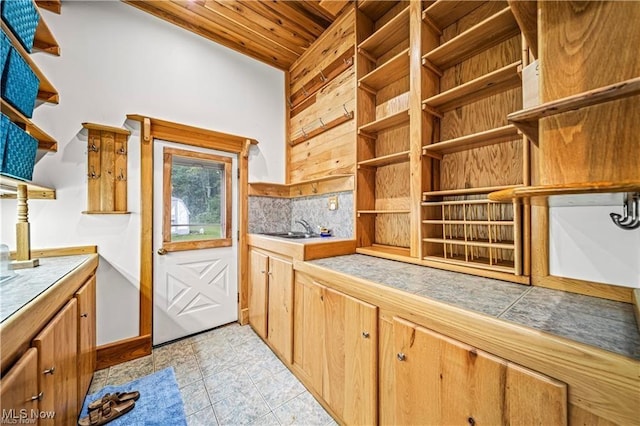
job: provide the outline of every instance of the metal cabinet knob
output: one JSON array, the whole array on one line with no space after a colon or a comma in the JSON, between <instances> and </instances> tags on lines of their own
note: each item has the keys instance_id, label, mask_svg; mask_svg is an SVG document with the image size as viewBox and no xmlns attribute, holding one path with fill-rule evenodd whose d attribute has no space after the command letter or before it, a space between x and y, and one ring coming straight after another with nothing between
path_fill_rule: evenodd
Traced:
<instances>
[{"instance_id":1,"label":"metal cabinet knob","mask_svg":"<svg viewBox=\"0 0 640 426\"><path fill-rule=\"evenodd\" d=\"M161 248L157 250L157 254L159 255L163 255L167 254L167 250L163 248Z\"/></svg>"},{"instance_id":2,"label":"metal cabinet knob","mask_svg":"<svg viewBox=\"0 0 640 426\"><path fill-rule=\"evenodd\" d=\"M55 366L50 367L52 368L47 369L46 368L43 372L44 375L51 374L53 375L55 371Z\"/></svg>"},{"instance_id":3,"label":"metal cabinet knob","mask_svg":"<svg viewBox=\"0 0 640 426\"><path fill-rule=\"evenodd\" d=\"M370 333L365 331L362 332L362 337L364 338L368 338L370 337Z\"/></svg>"},{"instance_id":4,"label":"metal cabinet knob","mask_svg":"<svg viewBox=\"0 0 640 426\"><path fill-rule=\"evenodd\" d=\"M80 315L81 318L85 318L88 317L88 313L84 313Z\"/></svg>"},{"instance_id":5,"label":"metal cabinet knob","mask_svg":"<svg viewBox=\"0 0 640 426\"><path fill-rule=\"evenodd\" d=\"M400 361L405 361L406 359L406 355L403 353L398 353L397 355L397 359Z\"/></svg>"},{"instance_id":6,"label":"metal cabinet knob","mask_svg":"<svg viewBox=\"0 0 640 426\"><path fill-rule=\"evenodd\" d=\"M43 398L43 392L40 392L40 393L36 395L31 397L30 400L31 401L37 401L35 400L41 401Z\"/></svg>"}]
</instances>

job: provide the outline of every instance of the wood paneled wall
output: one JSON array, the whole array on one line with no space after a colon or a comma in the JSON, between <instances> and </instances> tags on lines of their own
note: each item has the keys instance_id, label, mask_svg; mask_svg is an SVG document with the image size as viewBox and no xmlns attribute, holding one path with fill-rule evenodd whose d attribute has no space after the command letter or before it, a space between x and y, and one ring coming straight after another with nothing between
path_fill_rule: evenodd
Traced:
<instances>
[{"instance_id":1,"label":"wood paneled wall","mask_svg":"<svg viewBox=\"0 0 640 426\"><path fill-rule=\"evenodd\" d=\"M287 145L289 166L287 179L289 183L293 183L323 177L329 175L355 173L355 119L351 120L294 146ZM289 73L289 93L296 93L322 70L349 50L353 51L355 42L354 25L355 12L351 10L344 13L291 67ZM324 124L345 114L345 108L349 111L355 111L355 77L352 65L331 81L315 95L315 102L300 112L295 111L289 119L289 142L302 135L302 127L307 133L322 126L320 118Z\"/></svg>"}]
</instances>

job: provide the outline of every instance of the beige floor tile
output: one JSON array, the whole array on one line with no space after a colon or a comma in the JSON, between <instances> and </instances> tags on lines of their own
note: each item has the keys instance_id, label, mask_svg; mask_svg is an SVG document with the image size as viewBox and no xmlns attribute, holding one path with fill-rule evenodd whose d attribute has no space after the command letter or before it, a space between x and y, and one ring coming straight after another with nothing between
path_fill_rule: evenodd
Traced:
<instances>
[{"instance_id":1,"label":"beige floor tile","mask_svg":"<svg viewBox=\"0 0 640 426\"><path fill-rule=\"evenodd\" d=\"M214 426L218 425L213 409L210 405L204 409L192 414L187 417L187 422L188 426Z\"/></svg>"},{"instance_id":2,"label":"beige floor tile","mask_svg":"<svg viewBox=\"0 0 640 426\"><path fill-rule=\"evenodd\" d=\"M325 426L332 423L333 419L313 397L309 392L305 392L273 411L281 424L286 425Z\"/></svg>"},{"instance_id":3,"label":"beige floor tile","mask_svg":"<svg viewBox=\"0 0 640 426\"><path fill-rule=\"evenodd\" d=\"M200 381L193 383L182 388L180 390L184 405L185 415L189 416L206 408L211 406L203 381Z\"/></svg>"}]
</instances>

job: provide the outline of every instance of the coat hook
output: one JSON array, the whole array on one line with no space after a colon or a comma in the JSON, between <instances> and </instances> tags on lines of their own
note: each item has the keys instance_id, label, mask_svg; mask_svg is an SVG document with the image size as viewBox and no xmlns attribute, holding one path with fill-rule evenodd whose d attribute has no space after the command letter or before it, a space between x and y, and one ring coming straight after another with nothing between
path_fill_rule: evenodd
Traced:
<instances>
[{"instance_id":1,"label":"coat hook","mask_svg":"<svg viewBox=\"0 0 640 426\"><path fill-rule=\"evenodd\" d=\"M305 87L304 86L303 84L302 89L304 96L307 96L308 94L308 92L307 92Z\"/></svg>"},{"instance_id":2,"label":"coat hook","mask_svg":"<svg viewBox=\"0 0 640 426\"><path fill-rule=\"evenodd\" d=\"M127 152L124 148L124 146L123 146L116 152L121 155L126 155L127 153Z\"/></svg>"},{"instance_id":3,"label":"coat hook","mask_svg":"<svg viewBox=\"0 0 640 426\"><path fill-rule=\"evenodd\" d=\"M350 117L350 114L346 107L346 104L343 104L344 113L345 117Z\"/></svg>"},{"instance_id":4,"label":"coat hook","mask_svg":"<svg viewBox=\"0 0 640 426\"><path fill-rule=\"evenodd\" d=\"M120 181L126 181L126 177L124 175L122 167L120 170L120 174L117 176L117 180Z\"/></svg>"},{"instance_id":5,"label":"coat hook","mask_svg":"<svg viewBox=\"0 0 640 426\"><path fill-rule=\"evenodd\" d=\"M91 173L88 174L88 177L91 179L99 179L100 177L100 175L96 174L95 171L95 167L93 166L91 166Z\"/></svg>"},{"instance_id":6,"label":"coat hook","mask_svg":"<svg viewBox=\"0 0 640 426\"><path fill-rule=\"evenodd\" d=\"M328 81L327 80L327 79L324 75L322 70L320 70L320 78L322 82Z\"/></svg>"},{"instance_id":7,"label":"coat hook","mask_svg":"<svg viewBox=\"0 0 640 426\"><path fill-rule=\"evenodd\" d=\"M92 142L91 145L88 146L88 151L91 152L98 152L99 150L99 149L95 144L95 142Z\"/></svg>"},{"instance_id":8,"label":"coat hook","mask_svg":"<svg viewBox=\"0 0 640 426\"><path fill-rule=\"evenodd\" d=\"M291 107L292 109L293 105L292 101L288 98L286 99L287 101L287 103L290 109Z\"/></svg>"},{"instance_id":9,"label":"coat hook","mask_svg":"<svg viewBox=\"0 0 640 426\"><path fill-rule=\"evenodd\" d=\"M307 133L305 131L303 126L301 129L302 133L305 138L307 137Z\"/></svg>"},{"instance_id":10,"label":"coat hook","mask_svg":"<svg viewBox=\"0 0 640 426\"><path fill-rule=\"evenodd\" d=\"M319 118L320 123L322 128L326 127L326 125L323 121L322 118Z\"/></svg>"},{"instance_id":11,"label":"coat hook","mask_svg":"<svg viewBox=\"0 0 640 426\"><path fill-rule=\"evenodd\" d=\"M640 192L636 192L634 193L626 193L623 205L623 214L621 215L617 213L610 213L610 216L615 225L622 229L629 230L640 228Z\"/></svg>"}]
</instances>

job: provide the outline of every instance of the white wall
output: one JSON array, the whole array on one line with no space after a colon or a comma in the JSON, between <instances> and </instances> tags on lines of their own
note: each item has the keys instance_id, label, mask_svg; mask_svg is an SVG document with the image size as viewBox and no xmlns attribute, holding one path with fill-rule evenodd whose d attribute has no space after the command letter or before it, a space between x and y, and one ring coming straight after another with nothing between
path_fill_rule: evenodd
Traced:
<instances>
[{"instance_id":1,"label":"white wall","mask_svg":"<svg viewBox=\"0 0 640 426\"><path fill-rule=\"evenodd\" d=\"M623 230L614 225L609 216L611 212L622 214L621 200L616 206L590 206L554 207L550 208L549 226L550 238L550 273L553 275L638 288L640 288L640 229L632 230Z\"/></svg>"},{"instance_id":2,"label":"white wall","mask_svg":"<svg viewBox=\"0 0 640 426\"><path fill-rule=\"evenodd\" d=\"M55 247L90 244L97 244L101 255L98 273L98 345L138 335L139 244L140 228L139 127L134 124L128 152L128 205L132 215L82 215L80 211L86 210L86 135L81 126L82 121L114 126L133 125L125 122L126 114L134 113L258 139L260 145L251 149L249 170L251 180L284 182L284 75L280 71L174 26L120 2L64 2L61 15L42 12L61 47L61 57L55 57L41 53L33 54L34 59L60 93L60 105L43 104L36 109L33 121L59 141L58 153L46 155L36 166L34 181L57 188L57 201L34 200L29 203L33 247ZM4 200L0 203L2 221L0 232L1 241L15 247L14 227L16 211L15 201Z\"/></svg>"}]
</instances>

